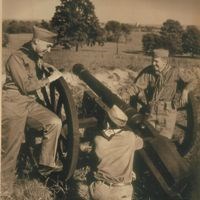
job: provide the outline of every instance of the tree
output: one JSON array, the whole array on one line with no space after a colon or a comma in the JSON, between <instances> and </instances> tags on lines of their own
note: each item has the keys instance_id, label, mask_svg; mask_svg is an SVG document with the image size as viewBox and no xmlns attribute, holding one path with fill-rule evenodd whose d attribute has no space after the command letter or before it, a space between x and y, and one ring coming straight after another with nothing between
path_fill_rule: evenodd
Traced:
<instances>
[{"instance_id":1,"label":"tree","mask_svg":"<svg viewBox=\"0 0 200 200\"><path fill-rule=\"evenodd\" d=\"M132 26L128 24L124 23L121 23L121 31L124 36L127 42L128 38L128 35L130 35L132 28Z\"/></svg>"},{"instance_id":2,"label":"tree","mask_svg":"<svg viewBox=\"0 0 200 200\"><path fill-rule=\"evenodd\" d=\"M9 42L9 38L7 33L3 33L2 36L2 47L7 47L7 46Z\"/></svg>"},{"instance_id":3,"label":"tree","mask_svg":"<svg viewBox=\"0 0 200 200\"><path fill-rule=\"evenodd\" d=\"M20 32L19 25L18 21L14 20L10 21L7 27L6 32L9 33L19 33Z\"/></svg>"},{"instance_id":4,"label":"tree","mask_svg":"<svg viewBox=\"0 0 200 200\"><path fill-rule=\"evenodd\" d=\"M189 53L193 56L196 55L200 55L200 30L195 26L187 26L185 32L183 34L183 49L184 53Z\"/></svg>"},{"instance_id":5,"label":"tree","mask_svg":"<svg viewBox=\"0 0 200 200\"><path fill-rule=\"evenodd\" d=\"M164 22L161 28L160 34L163 42L164 48L170 49L169 50L170 54L173 55L177 53L182 53L182 42L183 28L179 22L171 19L168 19L168 20Z\"/></svg>"},{"instance_id":6,"label":"tree","mask_svg":"<svg viewBox=\"0 0 200 200\"><path fill-rule=\"evenodd\" d=\"M148 34L143 35L142 41L143 45L143 49L145 53L145 54L150 55L152 55L152 53L155 48L159 48L163 47L163 43L161 38L160 35L152 33L148 33Z\"/></svg>"},{"instance_id":7,"label":"tree","mask_svg":"<svg viewBox=\"0 0 200 200\"><path fill-rule=\"evenodd\" d=\"M105 26L105 29L108 33L114 42L116 42L116 54L118 54L118 47L119 39L121 35L122 31L121 33L122 28L121 30L121 25L118 21L110 20L112 21L108 21Z\"/></svg>"},{"instance_id":8,"label":"tree","mask_svg":"<svg viewBox=\"0 0 200 200\"><path fill-rule=\"evenodd\" d=\"M41 27L46 29L50 31L52 31L52 28L50 22L43 20L42 20L40 24L41 24Z\"/></svg>"},{"instance_id":9,"label":"tree","mask_svg":"<svg viewBox=\"0 0 200 200\"><path fill-rule=\"evenodd\" d=\"M8 33L32 33L33 24L34 25L40 26L40 23L37 21L25 21L19 20L21 21L15 20L4 20L3 23L3 32Z\"/></svg>"},{"instance_id":10,"label":"tree","mask_svg":"<svg viewBox=\"0 0 200 200\"><path fill-rule=\"evenodd\" d=\"M52 19L51 22L52 27L57 31L60 41L65 40L73 45L76 45L76 51L78 51L78 46L80 42L85 42L88 38L93 37L94 37L94 33L99 27L99 22L97 17L96 17L94 9L95 9L93 4L88 0L60 0L61 4L60 5L56 7L56 10Z\"/></svg>"},{"instance_id":11,"label":"tree","mask_svg":"<svg viewBox=\"0 0 200 200\"><path fill-rule=\"evenodd\" d=\"M105 41L105 30L99 26L98 26L94 29L89 30L88 34L89 36L87 42L88 47L90 44L91 46L95 45L96 41L99 45L103 46Z\"/></svg>"}]
</instances>

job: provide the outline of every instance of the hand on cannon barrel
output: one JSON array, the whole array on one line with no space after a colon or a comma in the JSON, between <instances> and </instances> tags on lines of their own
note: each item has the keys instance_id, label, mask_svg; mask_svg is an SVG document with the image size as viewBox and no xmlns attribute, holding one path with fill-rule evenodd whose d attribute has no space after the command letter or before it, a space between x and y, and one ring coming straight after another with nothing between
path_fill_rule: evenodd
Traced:
<instances>
[{"instance_id":1,"label":"hand on cannon barrel","mask_svg":"<svg viewBox=\"0 0 200 200\"><path fill-rule=\"evenodd\" d=\"M57 70L53 71L52 73L48 78L48 79L50 83L58 79L64 75L59 71Z\"/></svg>"}]
</instances>

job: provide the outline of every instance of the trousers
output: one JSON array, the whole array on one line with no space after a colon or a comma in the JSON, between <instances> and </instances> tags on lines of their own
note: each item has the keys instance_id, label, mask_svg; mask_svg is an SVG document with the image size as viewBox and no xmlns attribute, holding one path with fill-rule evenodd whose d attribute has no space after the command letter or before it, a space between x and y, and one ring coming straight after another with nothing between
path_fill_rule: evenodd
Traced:
<instances>
[{"instance_id":1,"label":"trousers","mask_svg":"<svg viewBox=\"0 0 200 200\"><path fill-rule=\"evenodd\" d=\"M109 186L104 183L100 181L94 181L96 182L92 182L89 187L90 195L93 200L132 200L133 191L133 187L130 183L130 185L118 186Z\"/></svg>"},{"instance_id":2,"label":"trousers","mask_svg":"<svg viewBox=\"0 0 200 200\"><path fill-rule=\"evenodd\" d=\"M62 126L62 123L58 116L34 100L27 102L27 97L17 95L15 96L5 91L2 96L2 133L1 140L2 144L1 153L1 174L2 188L5 184L5 187L8 193L12 193L13 189L13 184L15 180L15 170L17 161L17 157L22 143L24 141L25 135L24 133L26 124L30 127L43 132L43 135L41 147L41 151L39 159L39 164L46 165L51 167L55 167L55 161L57 146L58 138L60 134Z\"/></svg>"}]
</instances>

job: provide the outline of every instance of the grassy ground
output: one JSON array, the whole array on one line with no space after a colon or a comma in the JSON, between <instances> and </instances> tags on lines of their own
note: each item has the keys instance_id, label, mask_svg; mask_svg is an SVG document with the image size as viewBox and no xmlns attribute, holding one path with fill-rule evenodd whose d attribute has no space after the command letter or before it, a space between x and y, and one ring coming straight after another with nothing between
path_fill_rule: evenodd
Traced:
<instances>
[{"instance_id":1,"label":"grassy ground","mask_svg":"<svg viewBox=\"0 0 200 200\"><path fill-rule=\"evenodd\" d=\"M66 79L71 86L73 86L72 82L76 80L70 73L74 64L81 63L93 73L98 76L100 80L106 77L105 81L112 80L113 90L121 85L119 84L122 79L122 75L127 77L123 79L125 84L129 84L130 78L134 80L135 74L133 73L140 71L144 67L151 63L151 57L145 56L141 53L142 47L141 39L143 34L137 31L136 33L132 33L131 38L132 40L127 43L119 43L119 52L117 56L116 51L116 44L110 43L106 43L103 47L99 46L87 47L89 46L84 46L76 53L74 49L70 50L66 50L59 48L53 50L50 54L45 57L46 61L58 67L64 67L65 71ZM43 185L37 181L25 180L20 182L16 186L16 195L18 195L16 199L30 199L28 200L43 199L48 200L52 199L53 194ZM76 190L73 194L70 199L74 200L77 199L89 199L86 181L86 175L89 169L85 167L76 171L74 177ZM17 49L25 42L31 39L31 34L18 34L16 35L10 35L9 40L10 42L8 48L3 48L2 56L3 60L2 70L4 74L4 69L5 63L8 57L11 53ZM200 59L190 58L172 58L171 62L176 66L189 67L193 66L200 67ZM74 98L80 97L80 93L78 94L75 92L79 92L80 87L76 90L72 88ZM74 195L76 191L79 195ZM146 198L137 198L143 200ZM125 76L123 72L127 72ZM85 87L81 88L85 90ZM77 102L76 98L74 102Z\"/></svg>"}]
</instances>

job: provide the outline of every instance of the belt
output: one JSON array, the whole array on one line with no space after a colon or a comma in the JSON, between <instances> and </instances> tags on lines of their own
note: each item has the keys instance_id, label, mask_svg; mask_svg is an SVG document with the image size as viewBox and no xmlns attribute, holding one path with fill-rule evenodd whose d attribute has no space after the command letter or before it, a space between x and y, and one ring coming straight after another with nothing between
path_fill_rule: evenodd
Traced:
<instances>
[{"instance_id":1,"label":"belt","mask_svg":"<svg viewBox=\"0 0 200 200\"><path fill-rule=\"evenodd\" d=\"M152 105L155 106L161 106L166 109L167 108L175 109L175 105L174 105L173 101L164 101L161 100L157 101L152 101Z\"/></svg>"},{"instance_id":2,"label":"belt","mask_svg":"<svg viewBox=\"0 0 200 200\"><path fill-rule=\"evenodd\" d=\"M100 182L110 187L111 186L115 187L116 186L122 186L131 185L130 181L129 183L120 182L118 183L110 183L106 181L99 180L96 182Z\"/></svg>"}]
</instances>

